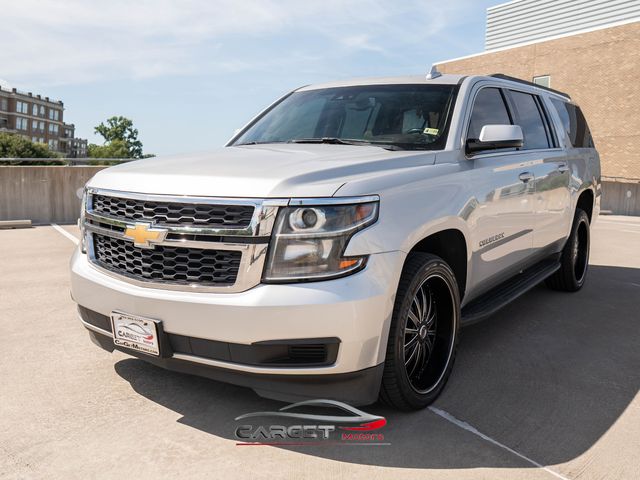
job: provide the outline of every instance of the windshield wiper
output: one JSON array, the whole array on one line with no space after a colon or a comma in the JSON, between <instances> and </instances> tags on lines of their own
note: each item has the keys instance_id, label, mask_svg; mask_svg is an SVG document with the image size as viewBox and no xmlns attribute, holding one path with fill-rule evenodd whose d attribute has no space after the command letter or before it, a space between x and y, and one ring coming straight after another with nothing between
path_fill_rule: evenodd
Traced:
<instances>
[{"instance_id":1,"label":"windshield wiper","mask_svg":"<svg viewBox=\"0 0 640 480\"><path fill-rule=\"evenodd\" d=\"M354 140L348 140L335 137L323 137L321 138L309 138L291 139L286 143L307 143L314 144L312 143L325 144L330 144L353 145L358 145L369 142Z\"/></svg>"},{"instance_id":2,"label":"windshield wiper","mask_svg":"<svg viewBox=\"0 0 640 480\"><path fill-rule=\"evenodd\" d=\"M237 146L256 145L268 144L279 143L285 143L282 141L249 141L251 142L239 143L235 143L231 145L233 146Z\"/></svg>"},{"instance_id":3,"label":"windshield wiper","mask_svg":"<svg viewBox=\"0 0 640 480\"><path fill-rule=\"evenodd\" d=\"M311 138L291 139L286 143L298 143L321 144L329 144L352 145L368 145L375 146L391 150L402 150L403 148L399 146L381 142L373 142L364 140L350 139L343 139L335 137L324 137L320 138Z\"/></svg>"}]
</instances>

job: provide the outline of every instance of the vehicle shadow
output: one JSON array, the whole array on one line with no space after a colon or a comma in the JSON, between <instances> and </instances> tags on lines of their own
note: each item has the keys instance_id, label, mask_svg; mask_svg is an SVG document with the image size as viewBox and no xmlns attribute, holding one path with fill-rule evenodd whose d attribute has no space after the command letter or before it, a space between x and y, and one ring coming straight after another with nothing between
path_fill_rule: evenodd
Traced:
<instances>
[{"instance_id":1,"label":"vehicle shadow","mask_svg":"<svg viewBox=\"0 0 640 480\"><path fill-rule=\"evenodd\" d=\"M587 283L581 292L570 294L551 291L540 285L489 319L463 331L453 374L447 387L435 405L494 439L546 465L566 462L584 453L613 425L635 396L640 385L640 314L640 269L591 265ZM288 447L303 454L362 464L411 468L464 468L528 466L519 459L487 443L480 449L481 439L426 410L408 413L394 411L380 404L362 408L368 412L386 417L388 422L382 431L389 446L363 448L339 446ZM117 362L115 369L139 394L182 415L180 422L220 437L235 440L236 416L253 411L277 410L285 404L260 398L252 390L162 370L135 358Z\"/></svg>"}]
</instances>

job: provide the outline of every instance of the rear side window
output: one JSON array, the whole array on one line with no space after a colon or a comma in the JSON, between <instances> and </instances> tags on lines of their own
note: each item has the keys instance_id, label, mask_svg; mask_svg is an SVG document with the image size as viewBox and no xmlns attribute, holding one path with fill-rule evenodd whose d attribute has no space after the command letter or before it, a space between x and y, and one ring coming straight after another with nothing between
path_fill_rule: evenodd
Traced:
<instances>
[{"instance_id":1,"label":"rear side window","mask_svg":"<svg viewBox=\"0 0 640 480\"><path fill-rule=\"evenodd\" d=\"M482 88L476 97L471 116L467 137L469 139L478 140L483 126L488 125L508 125L512 124L504 99L499 89L495 88Z\"/></svg>"},{"instance_id":2,"label":"rear side window","mask_svg":"<svg viewBox=\"0 0 640 480\"><path fill-rule=\"evenodd\" d=\"M524 149L540 149L549 148L550 144L542 113L535 96L530 94L516 91L509 91L510 95L513 102L516 116L516 124L522 128L524 139Z\"/></svg>"},{"instance_id":3,"label":"rear side window","mask_svg":"<svg viewBox=\"0 0 640 480\"><path fill-rule=\"evenodd\" d=\"M551 102L558 113L564 128L569 138L571 145L576 148L594 148L593 140L585 118L580 108L573 104L552 98Z\"/></svg>"}]
</instances>

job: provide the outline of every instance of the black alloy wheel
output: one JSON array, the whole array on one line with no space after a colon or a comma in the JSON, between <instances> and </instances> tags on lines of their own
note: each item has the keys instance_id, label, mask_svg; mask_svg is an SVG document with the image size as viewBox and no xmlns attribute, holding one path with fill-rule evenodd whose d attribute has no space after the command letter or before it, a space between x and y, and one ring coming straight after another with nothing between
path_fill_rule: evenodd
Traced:
<instances>
[{"instance_id":1,"label":"black alloy wheel","mask_svg":"<svg viewBox=\"0 0 640 480\"><path fill-rule=\"evenodd\" d=\"M454 275L449 266L440 258L432 254L420 253L411 253L406 262L399 285L390 329L381 394L382 400L397 408L406 410L423 408L433 402L445 385L453 365L458 334L460 314L458 286Z\"/></svg>"}]
</instances>

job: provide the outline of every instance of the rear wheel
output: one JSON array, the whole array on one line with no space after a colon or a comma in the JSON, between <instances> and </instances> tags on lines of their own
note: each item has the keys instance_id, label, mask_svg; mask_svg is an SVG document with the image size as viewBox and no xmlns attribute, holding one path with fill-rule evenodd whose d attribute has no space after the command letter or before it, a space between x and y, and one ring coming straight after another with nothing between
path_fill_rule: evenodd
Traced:
<instances>
[{"instance_id":1,"label":"rear wheel","mask_svg":"<svg viewBox=\"0 0 640 480\"><path fill-rule=\"evenodd\" d=\"M590 247L590 228L588 215L582 209L577 209L574 218L571 233L563 250L561 256L561 268L545 281L548 287L555 290L574 292L580 289L584 284L588 268L589 253Z\"/></svg>"},{"instance_id":2,"label":"rear wheel","mask_svg":"<svg viewBox=\"0 0 640 480\"><path fill-rule=\"evenodd\" d=\"M381 391L382 400L397 408L406 410L424 408L437 398L447 381L454 362L460 319L460 303L457 283L451 268L441 258L431 254L413 253L407 259L398 288L390 330Z\"/></svg>"}]
</instances>

